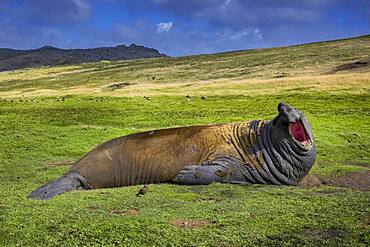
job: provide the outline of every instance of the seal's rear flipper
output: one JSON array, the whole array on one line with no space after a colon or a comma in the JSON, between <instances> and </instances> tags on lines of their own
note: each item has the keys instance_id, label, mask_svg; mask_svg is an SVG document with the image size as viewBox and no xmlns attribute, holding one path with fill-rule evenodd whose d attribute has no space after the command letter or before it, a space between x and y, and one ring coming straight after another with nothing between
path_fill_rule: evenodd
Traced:
<instances>
[{"instance_id":1,"label":"seal's rear flipper","mask_svg":"<svg viewBox=\"0 0 370 247\"><path fill-rule=\"evenodd\" d=\"M28 195L28 198L35 199L39 199L46 200L63 193L66 192L79 189L90 189L86 182L86 180L81 174L77 173L70 173L64 175L56 180L52 181L49 182L37 189L32 192Z\"/></svg>"}]
</instances>

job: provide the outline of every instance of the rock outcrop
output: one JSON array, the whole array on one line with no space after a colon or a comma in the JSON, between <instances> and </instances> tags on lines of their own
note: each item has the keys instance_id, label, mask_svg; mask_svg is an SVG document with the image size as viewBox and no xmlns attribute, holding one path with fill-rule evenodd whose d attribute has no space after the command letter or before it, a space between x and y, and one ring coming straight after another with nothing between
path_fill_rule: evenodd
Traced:
<instances>
[{"instance_id":1,"label":"rock outcrop","mask_svg":"<svg viewBox=\"0 0 370 247\"><path fill-rule=\"evenodd\" d=\"M151 48L147 48L143 46L133 44L129 46L123 45L119 45L115 47L104 47L88 49L61 49L49 46L45 46L37 49L25 50L20 50L0 48L0 71L12 70L17 69L33 67L69 64L75 64L89 62L95 62L103 60L107 60L111 61L132 59L145 58L149 58L168 57L165 55L160 53L156 50Z\"/></svg>"}]
</instances>

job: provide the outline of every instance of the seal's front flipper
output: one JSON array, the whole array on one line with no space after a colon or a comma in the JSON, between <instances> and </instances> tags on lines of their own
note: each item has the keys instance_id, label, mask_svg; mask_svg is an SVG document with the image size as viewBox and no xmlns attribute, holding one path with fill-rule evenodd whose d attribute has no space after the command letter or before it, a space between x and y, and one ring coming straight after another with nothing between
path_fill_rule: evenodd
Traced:
<instances>
[{"instance_id":1,"label":"seal's front flipper","mask_svg":"<svg viewBox=\"0 0 370 247\"><path fill-rule=\"evenodd\" d=\"M64 175L56 180L52 181L49 182L37 189L32 192L28 195L28 198L46 200L63 193L66 192L79 189L89 189L89 187L86 182L86 180L81 174L77 173L70 173Z\"/></svg>"},{"instance_id":2,"label":"seal's front flipper","mask_svg":"<svg viewBox=\"0 0 370 247\"><path fill-rule=\"evenodd\" d=\"M215 174L217 170L217 166L187 166L182 170L174 177L173 182L178 184L191 185L207 185L213 182L216 182L218 178Z\"/></svg>"},{"instance_id":3,"label":"seal's front flipper","mask_svg":"<svg viewBox=\"0 0 370 247\"><path fill-rule=\"evenodd\" d=\"M237 183L243 180L240 176L240 172L233 168L232 166L218 165L214 165L200 166L187 166L176 175L173 180L174 183L188 185L207 185L213 182L228 183Z\"/></svg>"},{"instance_id":4,"label":"seal's front flipper","mask_svg":"<svg viewBox=\"0 0 370 247\"><path fill-rule=\"evenodd\" d=\"M213 182L227 183L240 184L250 184L249 176L245 168L239 164L238 160L233 158L223 157L217 159L206 165L196 166L187 166L176 175L172 180L174 183L188 185L207 185Z\"/></svg>"}]
</instances>

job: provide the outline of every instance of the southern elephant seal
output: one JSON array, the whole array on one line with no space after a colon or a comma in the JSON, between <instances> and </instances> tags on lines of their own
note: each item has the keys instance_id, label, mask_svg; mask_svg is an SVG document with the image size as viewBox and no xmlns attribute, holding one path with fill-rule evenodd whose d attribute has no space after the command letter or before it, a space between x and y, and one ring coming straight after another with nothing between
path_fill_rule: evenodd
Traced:
<instances>
[{"instance_id":1,"label":"southern elephant seal","mask_svg":"<svg viewBox=\"0 0 370 247\"><path fill-rule=\"evenodd\" d=\"M307 174L314 163L316 154L315 142L312 130L307 120L301 112L286 104L278 103L278 115L272 120L256 120L248 122L227 124L184 127L151 131L119 137L99 145L85 155L72 166L69 171L55 181L51 181L32 192L29 198L46 199L65 192L80 189L91 189L126 186L130 185L168 182L187 185L208 184L214 182L244 184L256 184L295 185Z\"/></svg>"}]
</instances>

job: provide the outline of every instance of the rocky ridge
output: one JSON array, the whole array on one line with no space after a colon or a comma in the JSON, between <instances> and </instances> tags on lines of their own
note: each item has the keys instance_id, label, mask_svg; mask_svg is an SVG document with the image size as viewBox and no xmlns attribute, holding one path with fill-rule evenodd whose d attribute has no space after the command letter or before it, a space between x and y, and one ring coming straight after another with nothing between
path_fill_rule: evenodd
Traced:
<instances>
[{"instance_id":1,"label":"rocky ridge","mask_svg":"<svg viewBox=\"0 0 370 247\"><path fill-rule=\"evenodd\" d=\"M124 45L120 45L113 47L103 47L87 49L61 49L50 46L45 46L37 49L25 50L19 50L4 48L0 48L0 71L12 70L17 69L34 67L58 65L75 64L89 62L95 62L103 60L107 60L112 61L133 59L146 58L151 58L168 57L165 55L160 53L155 49L149 48L142 46L133 44L128 46Z\"/></svg>"}]
</instances>

